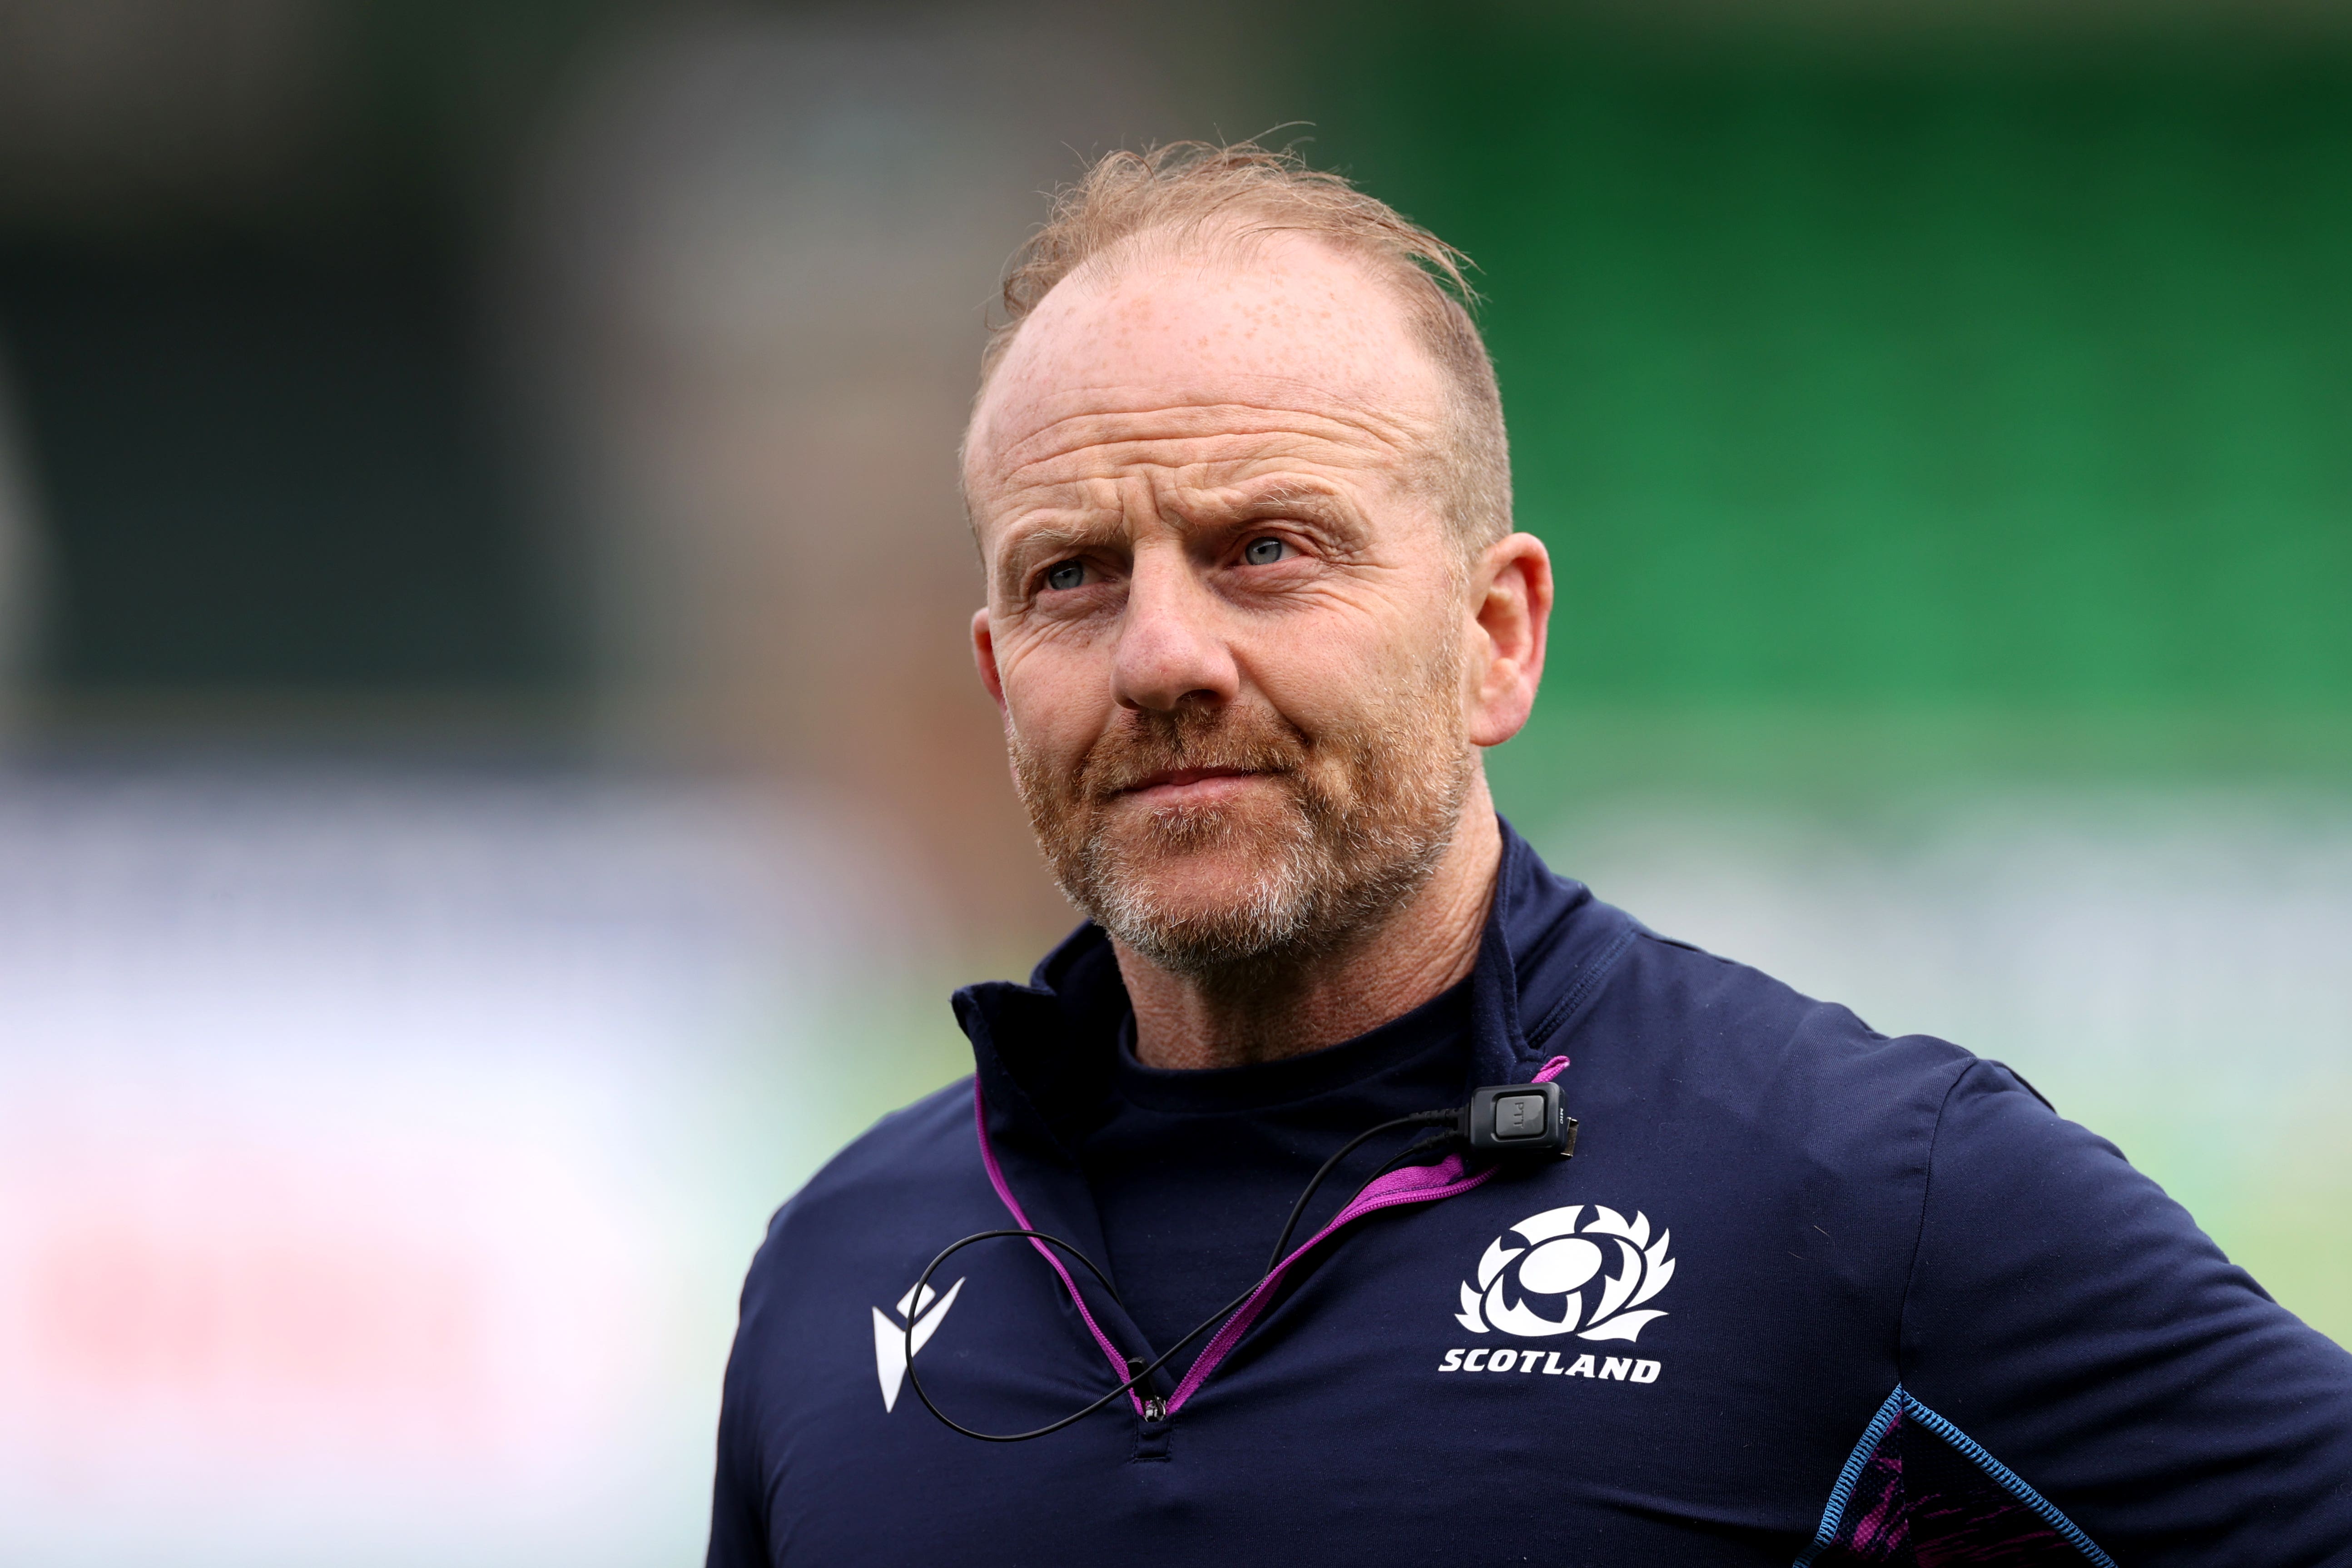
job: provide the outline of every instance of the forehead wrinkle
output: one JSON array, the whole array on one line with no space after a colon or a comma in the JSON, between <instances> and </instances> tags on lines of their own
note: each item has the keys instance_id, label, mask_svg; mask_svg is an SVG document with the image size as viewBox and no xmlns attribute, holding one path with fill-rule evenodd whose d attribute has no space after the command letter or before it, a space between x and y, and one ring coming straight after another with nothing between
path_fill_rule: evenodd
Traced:
<instances>
[{"instance_id":1,"label":"forehead wrinkle","mask_svg":"<svg viewBox=\"0 0 2352 1568\"><path fill-rule=\"evenodd\" d=\"M1204 528L1245 524L1285 508L1313 514L1318 521L1337 521L1357 510L1343 488L1301 475L1286 466L1267 474L1244 476L1222 484L1205 483L1181 488L1179 504L1196 518L1192 526Z\"/></svg>"},{"instance_id":2,"label":"forehead wrinkle","mask_svg":"<svg viewBox=\"0 0 2352 1568\"><path fill-rule=\"evenodd\" d=\"M1175 475L1140 480L1154 501L1150 510L1157 519L1181 533L1230 525L1286 506L1336 516L1355 510L1342 487L1299 472L1282 462L1269 473L1245 474L1221 480L1203 476L1189 483ZM1043 543L1058 549L1098 542L1122 531L1111 519L1125 519L1133 508L1124 492L1133 481L1092 475L1030 487L1048 493L1016 510L1004 527L1003 542L1007 549L1028 551Z\"/></svg>"},{"instance_id":3,"label":"forehead wrinkle","mask_svg":"<svg viewBox=\"0 0 2352 1568\"><path fill-rule=\"evenodd\" d=\"M1355 406L1343 415L1295 406L1225 400L1211 404L1181 403L1149 408L1118 409L1090 408L1055 417L1000 447L997 456L1008 472L1017 472L1044 459L1101 446L1123 446L1287 435L1343 446L1376 445L1392 453L1407 453L1420 445L1408 422ZM1118 428L1164 421L1178 427L1148 437L1117 437Z\"/></svg>"},{"instance_id":4,"label":"forehead wrinkle","mask_svg":"<svg viewBox=\"0 0 2352 1568\"><path fill-rule=\"evenodd\" d=\"M1008 510L1023 515L1066 510L1109 512L1129 510L1129 491L1138 486L1155 496L1181 496L1188 507L1218 510L1238 516L1288 505L1350 509L1358 503L1340 476L1409 483L1408 477L1350 464L1338 466L1291 451L1246 450L1213 455L1191 455L1183 462L1126 462L1116 465L1120 471L1006 476L1000 490ZM1038 458L1027 468L1045 467L1055 459Z\"/></svg>"},{"instance_id":5,"label":"forehead wrinkle","mask_svg":"<svg viewBox=\"0 0 2352 1568\"><path fill-rule=\"evenodd\" d=\"M1024 550L1043 528L1069 531L1076 543L1094 542L1120 531L1116 525L1099 532L1082 521L1062 522L1062 518L1132 518L1139 506L1158 521L1185 535L1255 521L1289 507L1305 518L1330 526L1355 526L1362 521L1362 500L1333 478L1304 471L1292 455L1252 454L1213 462L1196 461L1148 475L1129 474L1118 479L1095 474L1008 488L1002 511L1005 548ZM1375 488L1410 482L1402 476L1374 472ZM1227 473L1185 473L1205 468Z\"/></svg>"},{"instance_id":6,"label":"forehead wrinkle","mask_svg":"<svg viewBox=\"0 0 2352 1568\"><path fill-rule=\"evenodd\" d=\"M1183 455L1181 460L1157 461L1146 455L1129 453L1117 464L1123 479L1140 481L1154 492L1180 491L1195 493L1229 489L1269 471L1296 471L1309 465L1364 476L1367 464L1307 457L1295 452L1231 451L1221 453ZM1003 479L998 494L1007 502L1016 502L1024 496L1055 495L1073 498L1065 504L1095 510L1121 510L1125 505L1115 484L1107 486L1101 474L1056 472L1064 458L1042 460ZM1300 499L1329 495L1336 486L1301 485ZM1368 477L1381 480L1393 477L1373 467Z\"/></svg>"},{"instance_id":7,"label":"forehead wrinkle","mask_svg":"<svg viewBox=\"0 0 2352 1568\"><path fill-rule=\"evenodd\" d=\"M1033 458L1000 475L995 486L1001 495L1042 490L1087 494L1090 503L1099 489L1139 478L1155 488L1206 489L1246 482L1253 468L1303 469L1323 468L1337 473L1386 477L1387 458L1396 457L1399 474L1411 464L1411 453L1396 454L1361 443L1340 443L1311 430L1269 430L1241 434L1226 432L1181 438L1150 437L1076 446ZM1222 481L1213 477L1219 469L1234 474ZM1289 442L1307 442L1305 451Z\"/></svg>"},{"instance_id":8,"label":"forehead wrinkle","mask_svg":"<svg viewBox=\"0 0 2352 1568\"><path fill-rule=\"evenodd\" d=\"M1267 507L1330 503L1343 499L1330 487L1310 481L1295 475L1284 474L1265 484L1244 479L1225 487L1222 500L1235 512Z\"/></svg>"}]
</instances>

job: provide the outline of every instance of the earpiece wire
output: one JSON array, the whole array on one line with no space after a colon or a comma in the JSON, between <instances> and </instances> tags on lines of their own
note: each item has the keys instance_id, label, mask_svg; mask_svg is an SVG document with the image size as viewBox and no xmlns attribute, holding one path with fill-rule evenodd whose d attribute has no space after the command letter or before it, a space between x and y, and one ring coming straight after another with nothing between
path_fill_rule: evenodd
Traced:
<instances>
[{"instance_id":1,"label":"earpiece wire","mask_svg":"<svg viewBox=\"0 0 2352 1568\"><path fill-rule=\"evenodd\" d=\"M1323 1163L1293 1206L1266 1270L1242 1293L1203 1321L1144 1367L1085 1407L1046 1426L1017 1434L991 1434L963 1426L942 1412L923 1387L915 1367L914 1335L920 1307L908 1312L903 1329L907 1383L931 1415L954 1431L979 1440L1001 1443L1026 1441L1057 1432L1095 1413L1150 1378L1191 1342L1237 1310L1274 1272L1309 1199L1333 1169L1347 1155L1376 1134L1405 1126L1444 1124L1457 1120L1457 1110L1424 1111L1381 1123L1358 1135ZM965 1247L986 1240L1019 1237L1055 1247L1081 1264L1117 1302L1119 1295L1106 1273L1078 1248L1063 1239L1033 1228L1005 1228L975 1233L955 1241L936 1256L922 1272L908 1300L918 1305L935 1273L950 1258ZM1419 1140L1385 1163L1360 1186L1357 1193L1417 1151L1440 1147L1455 1137Z\"/></svg>"}]
</instances>

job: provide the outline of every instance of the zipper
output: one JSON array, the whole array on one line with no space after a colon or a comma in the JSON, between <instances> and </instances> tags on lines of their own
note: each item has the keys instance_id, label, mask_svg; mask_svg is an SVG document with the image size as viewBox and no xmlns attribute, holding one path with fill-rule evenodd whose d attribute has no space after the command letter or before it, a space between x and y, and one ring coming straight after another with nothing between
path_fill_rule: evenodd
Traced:
<instances>
[{"instance_id":1,"label":"zipper","mask_svg":"<svg viewBox=\"0 0 2352 1568\"><path fill-rule=\"evenodd\" d=\"M1287 1268L1286 1263L1266 1275L1253 1292L1212 1335L1168 1398L1140 1396L1132 1385L1127 1392L1146 1424L1166 1423L1173 1407L1189 1398L1223 1361L1264 1310L1267 1296ZM1406 1173L1393 1171L1363 1189L1304 1247L1311 1247L1350 1222L1378 1209L1437 1201L1477 1187L1492 1177L1499 1167L1492 1165L1475 1173L1467 1172L1458 1153L1432 1167L1408 1168L1442 1180L1374 1194L1372 1189ZM1051 1247L1033 1237L1030 1243L1059 1278L1081 1318L1121 1382L1133 1376L1138 1364L1122 1353L1097 1322L1077 1285ZM1005 1181L988 1131L985 1100L977 1075L972 1088L976 1139L982 1165L996 1194L1019 1226L1031 1229L1031 1223ZM1547 1083L1570 1065L1567 1056L1554 1056L1528 1081Z\"/></svg>"}]
</instances>

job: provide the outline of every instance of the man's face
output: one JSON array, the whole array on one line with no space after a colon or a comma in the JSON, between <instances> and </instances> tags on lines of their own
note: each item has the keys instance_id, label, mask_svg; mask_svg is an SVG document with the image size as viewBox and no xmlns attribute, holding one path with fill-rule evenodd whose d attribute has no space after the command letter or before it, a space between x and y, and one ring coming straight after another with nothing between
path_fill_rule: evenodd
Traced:
<instances>
[{"instance_id":1,"label":"man's face","mask_svg":"<svg viewBox=\"0 0 2352 1568\"><path fill-rule=\"evenodd\" d=\"M1463 671L1466 622L1462 562L1422 479L1440 446L1442 383L1394 298L1348 258L1298 237L1280 237L1240 264L1211 258L1165 259L1063 282L1024 323L975 413L965 472L988 578L988 606L973 623L982 673L1004 710L1016 783L1058 880L1076 903L1149 960L1192 974L1339 945L1385 915L1426 879L1449 843L1472 773Z\"/></svg>"}]
</instances>

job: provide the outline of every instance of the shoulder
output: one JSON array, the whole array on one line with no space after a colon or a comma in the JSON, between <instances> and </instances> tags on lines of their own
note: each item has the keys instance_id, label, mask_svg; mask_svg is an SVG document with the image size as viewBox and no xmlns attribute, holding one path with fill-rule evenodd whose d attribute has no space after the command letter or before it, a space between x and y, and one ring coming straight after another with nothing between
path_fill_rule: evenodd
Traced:
<instances>
[{"instance_id":1,"label":"shoulder","mask_svg":"<svg viewBox=\"0 0 2352 1568\"><path fill-rule=\"evenodd\" d=\"M772 1218L765 1240L755 1258L747 1294L781 1266L814 1252L856 1253L904 1232L929 1234L937 1227L924 1222L981 1174L976 1146L971 1079L968 1075L881 1119L826 1163Z\"/></svg>"},{"instance_id":2,"label":"shoulder","mask_svg":"<svg viewBox=\"0 0 2352 1568\"><path fill-rule=\"evenodd\" d=\"M1985 1063L1963 1047L1932 1036L1883 1034L1843 1005L1812 997L1761 971L1636 925L1633 939L1573 1031L1580 1047L1654 1092L1748 1106L1755 1113L1790 1118L1790 1129L1815 1122L1886 1130L1886 1118L1898 1118L1924 1135L1930 1131L1945 1100L1962 1078ZM2001 1068L1986 1084L2014 1083Z\"/></svg>"},{"instance_id":3,"label":"shoulder","mask_svg":"<svg viewBox=\"0 0 2352 1568\"><path fill-rule=\"evenodd\" d=\"M1507 861L1499 900L1517 971L1518 1013L1528 1048L1538 1057L1569 1054L1584 1085L1611 1080L1643 1099L1670 1094L1679 1101L1769 1101L1783 1113L1818 1112L1851 1119L1896 1111L1916 1121L1977 1059L1951 1043L1922 1035L1889 1036L1874 1029L1847 1007L1810 996L1768 973L1654 931L1633 915L1593 896L1588 886L1553 872L1506 826Z\"/></svg>"},{"instance_id":4,"label":"shoulder","mask_svg":"<svg viewBox=\"0 0 2352 1568\"><path fill-rule=\"evenodd\" d=\"M967 1076L882 1119L828 1162L772 1216L747 1275L742 1291L739 1343L792 1335L800 1315L872 1299L886 1301L920 1273L942 1237L1002 1222L977 1152L971 1079Z\"/></svg>"},{"instance_id":5,"label":"shoulder","mask_svg":"<svg viewBox=\"0 0 2352 1568\"><path fill-rule=\"evenodd\" d=\"M1560 1080L1581 1127L1577 1160L1586 1175L1668 1211L1689 1248L1706 1243L1727 1277L1744 1279L1781 1343L1808 1366L1834 1352L1812 1331L1832 1326L1836 1342L1892 1346L1916 1243L1946 1102L1979 1059L1942 1038L1881 1034L1846 1007L1811 997L1757 970L1641 929L1592 998L1558 1036L1554 1047L1572 1063ZM1891 1352L1853 1392L1860 1424L1895 1380Z\"/></svg>"},{"instance_id":6,"label":"shoulder","mask_svg":"<svg viewBox=\"0 0 2352 1568\"><path fill-rule=\"evenodd\" d=\"M971 1080L966 1077L883 1119L822 1167L772 1217L745 1279L730 1381L730 1397L747 1407L798 1398L789 1391L817 1370L803 1352L811 1344L862 1342L870 1311L887 1306L916 1279L947 1237L1004 1223L978 1154Z\"/></svg>"},{"instance_id":7,"label":"shoulder","mask_svg":"<svg viewBox=\"0 0 2352 1568\"><path fill-rule=\"evenodd\" d=\"M838 1152L812 1176L790 1205L852 1201L875 1183L898 1184L931 1177L971 1156L974 1145L972 1078L968 1074L883 1117Z\"/></svg>"}]
</instances>

